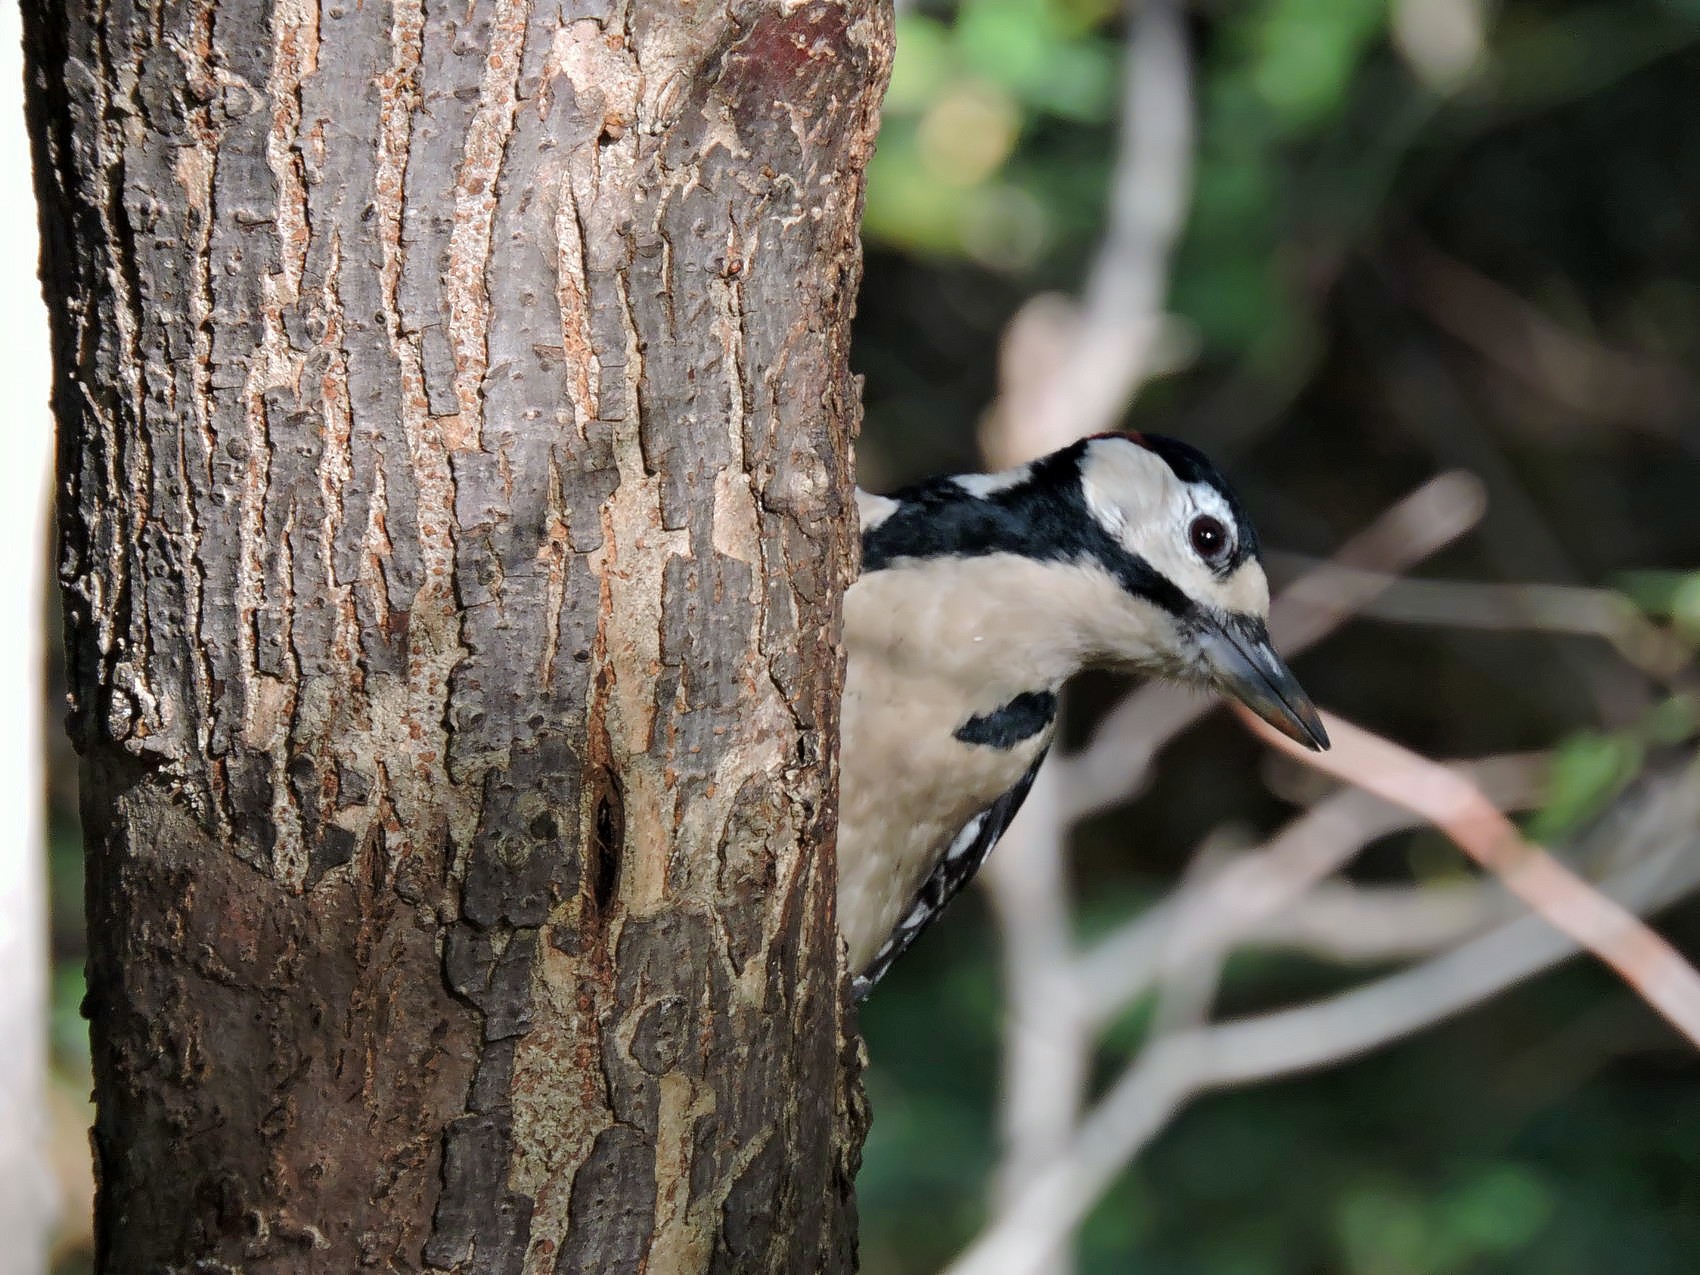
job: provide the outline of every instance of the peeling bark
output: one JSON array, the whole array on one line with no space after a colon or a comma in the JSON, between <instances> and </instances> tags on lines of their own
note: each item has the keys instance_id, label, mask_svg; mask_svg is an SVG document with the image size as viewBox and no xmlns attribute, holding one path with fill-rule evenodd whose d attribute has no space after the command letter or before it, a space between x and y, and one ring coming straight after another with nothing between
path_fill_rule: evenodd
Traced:
<instances>
[{"instance_id":1,"label":"peeling bark","mask_svg":"<svg viewBox=\"0 0 1700 1275\"><path fill-rule=\"evenodd\" d=\"M101 1271L838 1272L854 1268L852 1180L863 1126L833 921L838 600L855 555L848 454L859 407L846 359L862 181L889 59L890 19L882 0L741 0L728 6L503 0L438 7L419 0L25 0L31 107L55 326L63 583L87 830Z\"/></svg>"}]
</instances>

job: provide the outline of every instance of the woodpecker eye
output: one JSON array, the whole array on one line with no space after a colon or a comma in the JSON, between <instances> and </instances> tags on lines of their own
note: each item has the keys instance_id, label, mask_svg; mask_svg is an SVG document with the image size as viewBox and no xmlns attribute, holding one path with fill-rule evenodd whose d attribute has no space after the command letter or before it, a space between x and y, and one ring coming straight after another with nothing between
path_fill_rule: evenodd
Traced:
<instances>
[{"instance_id":1,"label":"woodpecker eye","mask_svg":"<svg viewBox=\"0 0 1700 1275\"><path fill-rule=\"evenodd\" d=\"M1207 561L1215 560L1225 552L1228 546L1228 532L1220 520L1207 514L1194 518L1189 530L1190 541L1196 553Z\"/></svg>"}]
</instances>

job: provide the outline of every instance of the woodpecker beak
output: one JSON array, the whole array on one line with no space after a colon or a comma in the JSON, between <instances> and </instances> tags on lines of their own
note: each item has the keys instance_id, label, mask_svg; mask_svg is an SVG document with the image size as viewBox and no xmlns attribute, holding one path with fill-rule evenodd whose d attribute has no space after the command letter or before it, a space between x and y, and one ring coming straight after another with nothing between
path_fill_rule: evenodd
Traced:
<instances>
[{"instance_id":1,"label":"woodpecker beak","mask_svg":"<svg viewBox=\"0 0 1700 1275\"><path fill-rule=\"evenodd\" d=\"M1305 747L1318 751L1329 748L1329 739L1315 707L1275 650L1263 620L1231 615L1220 622L1208 623L1198 635L1219 689L1237 699L1275 729Z\"/></svg>"}]
</instances>

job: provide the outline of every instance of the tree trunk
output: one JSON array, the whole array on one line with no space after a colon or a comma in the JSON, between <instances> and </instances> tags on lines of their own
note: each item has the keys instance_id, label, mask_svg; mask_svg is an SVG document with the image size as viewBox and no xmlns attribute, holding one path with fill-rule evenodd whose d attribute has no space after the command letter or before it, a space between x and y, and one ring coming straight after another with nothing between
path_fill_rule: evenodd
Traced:
<instances>
[{"instance_id":1,"label":"tree trunk","mask_svg":"<svg viewBox=\"0 0 1700 1275\"><path fill-rule=\"evenodd\" d=\"M861 1133L833 914L838 600L854 559L849 448L859 409L846 358L862 181L890 52L884 0L743 0L733 3L356 0L25 0L31 101L55 327L63 581L87 834L101 1271L840 1272L854 1267L852 1179Z\"/></svg>"}]
</instances>

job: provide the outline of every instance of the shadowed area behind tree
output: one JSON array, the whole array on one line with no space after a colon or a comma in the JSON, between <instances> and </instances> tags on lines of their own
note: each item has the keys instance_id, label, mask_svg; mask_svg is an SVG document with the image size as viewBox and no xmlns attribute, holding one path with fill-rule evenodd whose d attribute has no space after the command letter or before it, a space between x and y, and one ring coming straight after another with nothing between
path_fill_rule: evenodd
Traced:
<instances>
[{"instance_id":1,"label":"shadowed area behind tree","mask_svg":"<svg viewBox=\"0 0 1700 1275\"><path fill-rule=\"evenodd\" d=\"M1700 14L1692 5L1511 1L1494 7L1475 75L1445 89L1427 84L1389 23L1400 6L1260 2L1192 12L1197 74L1193 201L1166 307L1175 315L1176 370L1146 384L1126 422L1206 449L1244 494L1270 553L1277 586L1297 568L1282 554L1322 556L1440 469L1464 468L1485 482L1488 506L1477 531L1436 555L1417 574L1448 581L1530 581L1620 588L1648 615L1690 636L1700 631ZM1181 1114L1093 1212L1078 1251L1086 1275L1138 1269L1179 1275L1452 1275L1456 1271L1687 1271L1700 1243L1690 1154L1700 1122L1694 1059L1624 987L1579 960L1393 1049L1298 1080L1206 1099ZM870 196L870 252L856 336L869 416L860 448L861 478L874 491L927 474L979 467L975 425L999 390L999 344L1008 322L1036 290L1079 291L1109 198L1121 27L1109 4L915 4L900 23L898 60ZM1657 720L1666 694L1596 638L1358 619L1294 665L1319 703L1436 757L1558 748L1551 790L1529 827L1544 838L1586 828L1644 767L1658 769L1692 752L1687 728ZM991 917L973 890L884 982L863 1013L876 1118L861 1181L865 1254L870 1268L902 1274L940 1270L987 1217L1003 1009ZM1084 942L1171 893L1201 838L1224 819L1247 842L1291 808L1260 780L1257 746L1218 714L1173 744L1141 798L1089 822L1070 855L1079 934ZM1375 974L1292 954L1244 952L1230 963L1216 1016L1305 1002ZM1467 881L1458 853L1431 831L1376 840L1352 861L1351 881L1371 886ZM1108 1030L1096 1056L1095 1084L1107 1083L1146 1038L1148 1004ZM1076 742L1118 690L1112 678L1090 679L1070 700L1065 729ZM1665 915L1659 928L1681 951L1700 951L1700 916L1692 902ZM1262 763L1261 776L1287 797L1305 790L1290 767ZM1055 101L1044 68L1074 67L1072 98Z\"/></svg>"}]
</instances>

